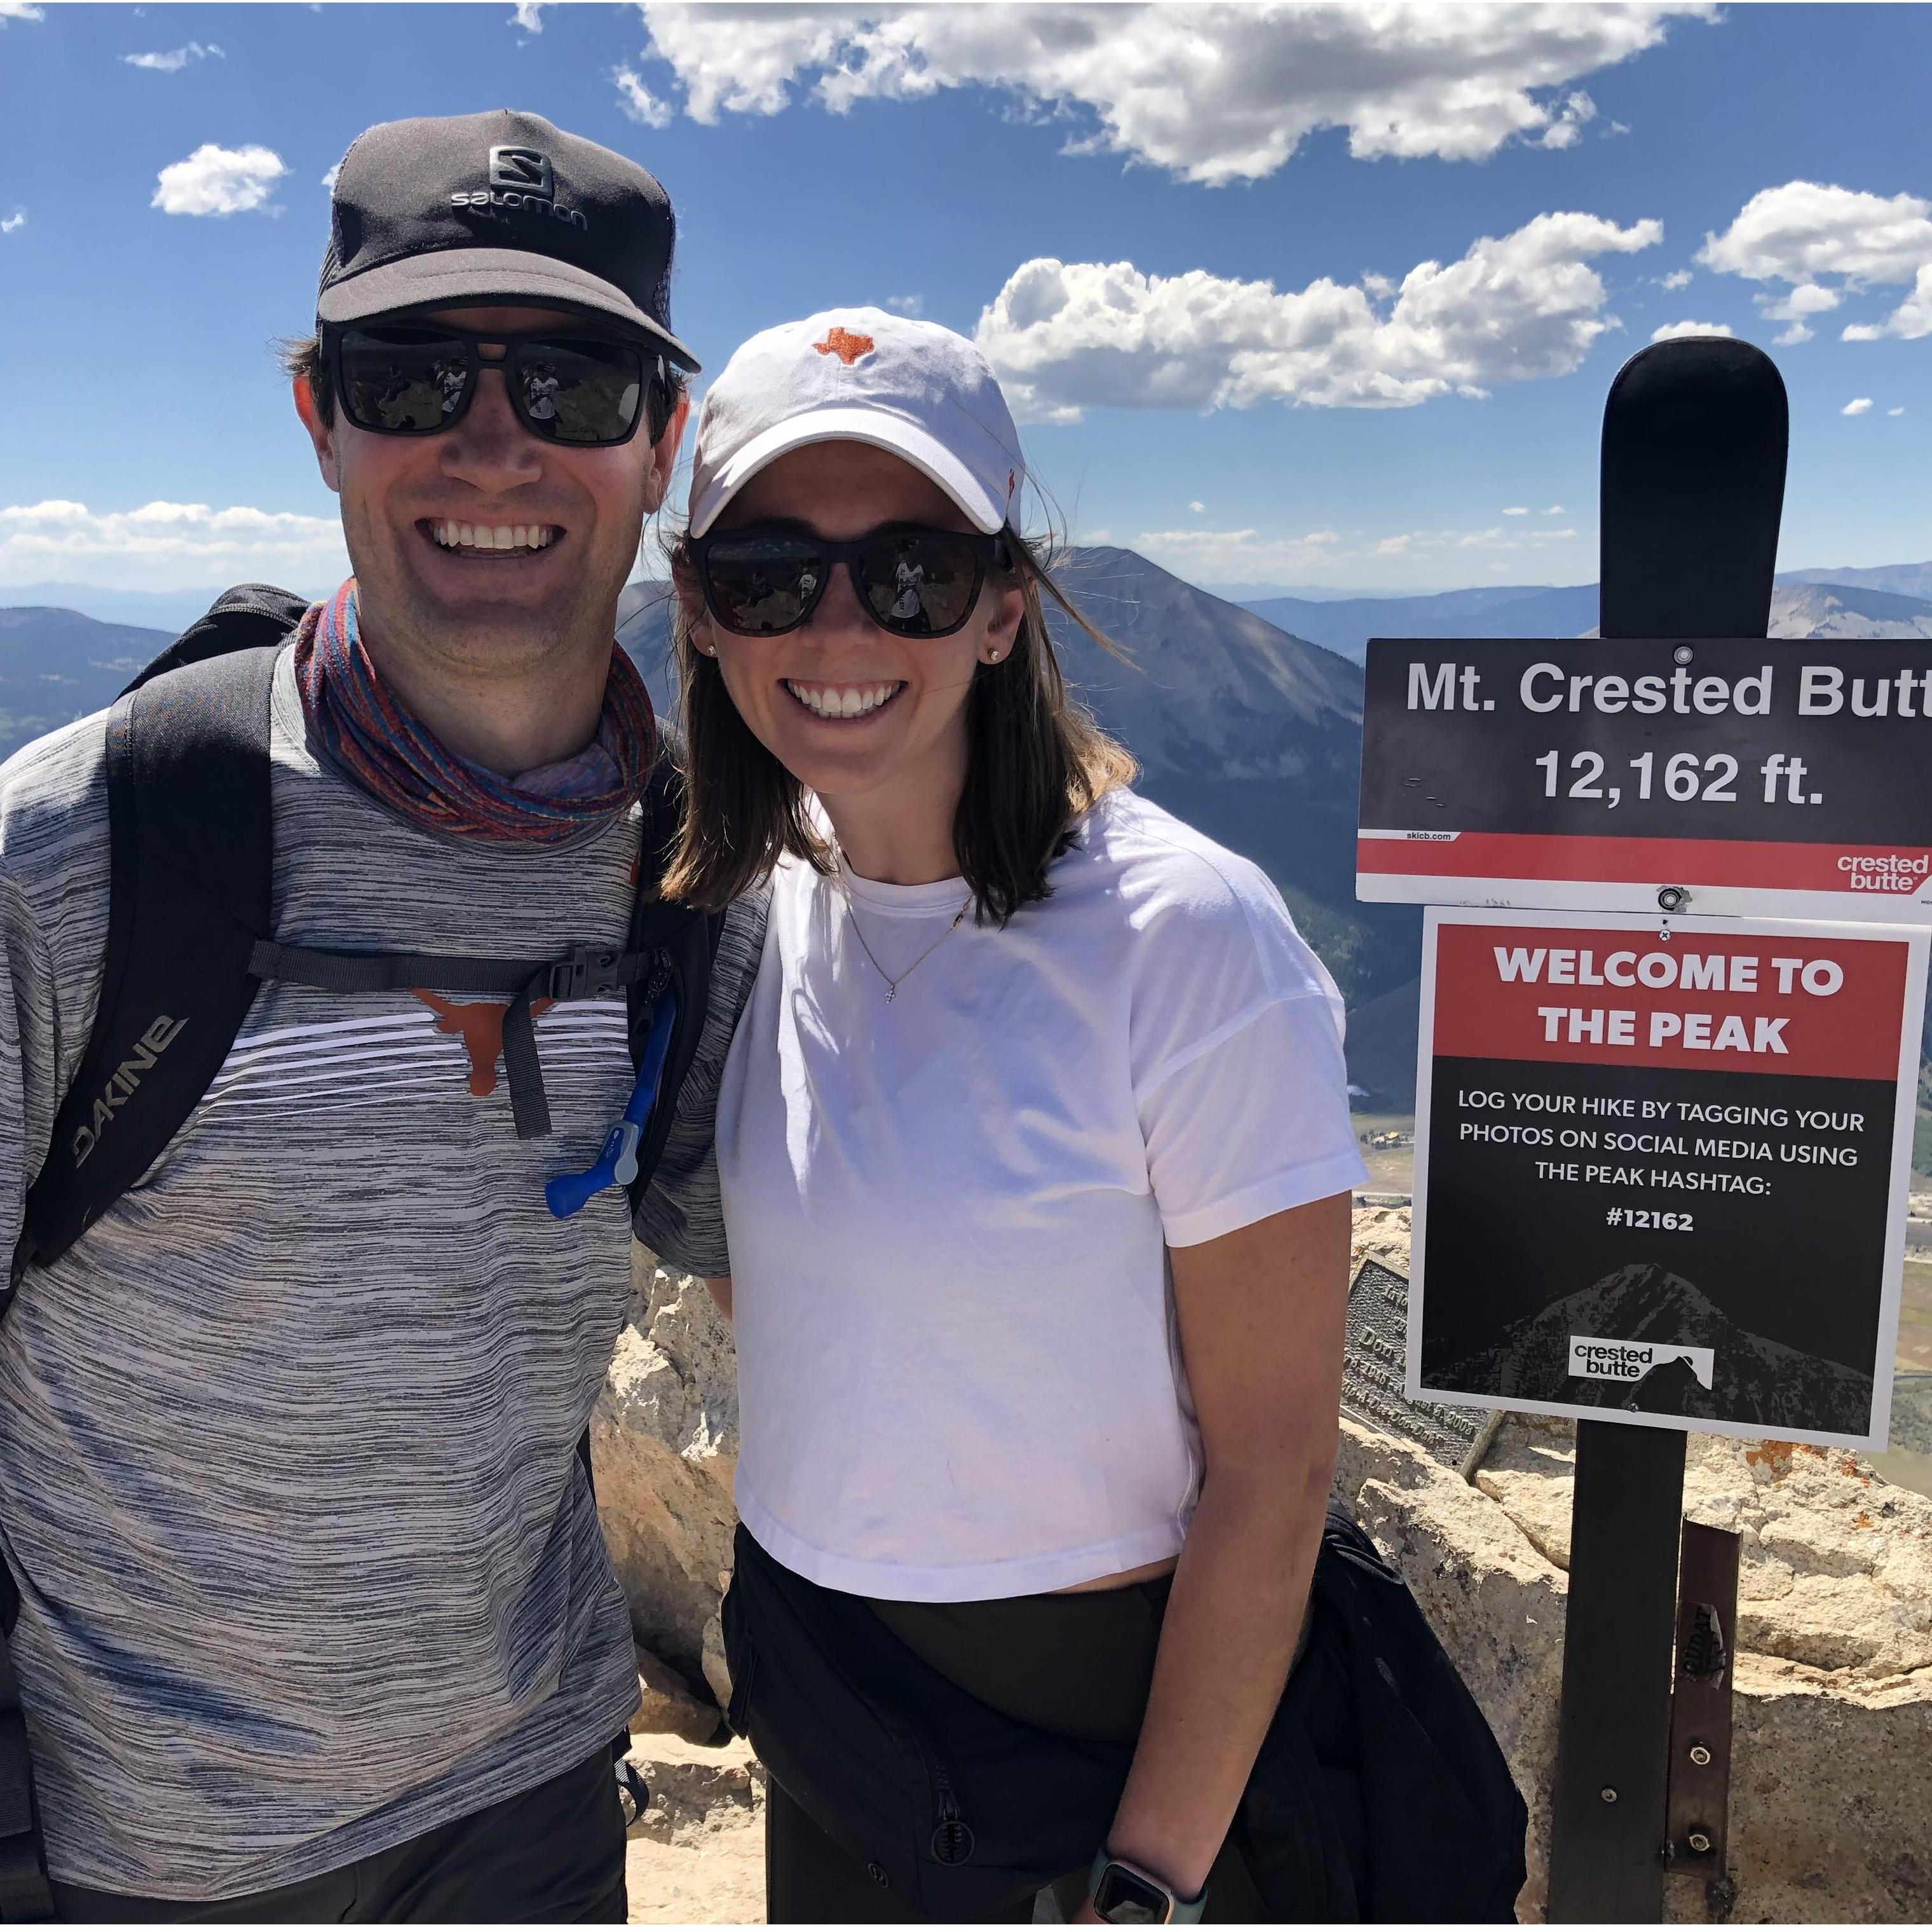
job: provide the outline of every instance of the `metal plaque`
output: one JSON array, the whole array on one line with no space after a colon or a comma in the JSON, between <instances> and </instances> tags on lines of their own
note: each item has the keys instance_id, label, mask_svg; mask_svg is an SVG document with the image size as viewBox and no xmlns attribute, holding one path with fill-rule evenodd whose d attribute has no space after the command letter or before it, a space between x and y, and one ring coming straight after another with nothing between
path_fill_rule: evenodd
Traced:
<instances>
[{"instance_id":1,"label":"metal plaque","mask_svg":"<svg viewBox=\"0 0 1932 1932\"><path fill-rule=\"evenodd\" d=\"M1403 1394L1409 1288L1406 1280L1378 1262L1363 1261L1352 1282L1347 1312L1345 1360L1340 1406L1342 1413L1370 1427L1414 1443L1436 1461L1451 1468L1460 1466L1485 1425L1480 1412L1412 1399Z\"/></svg>"}]
</instances>

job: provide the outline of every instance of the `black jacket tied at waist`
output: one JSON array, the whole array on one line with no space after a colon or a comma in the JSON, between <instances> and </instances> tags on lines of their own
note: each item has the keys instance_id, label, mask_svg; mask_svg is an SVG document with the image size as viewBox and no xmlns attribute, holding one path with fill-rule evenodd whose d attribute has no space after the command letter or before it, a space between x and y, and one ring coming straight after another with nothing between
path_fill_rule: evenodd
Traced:
<instances>
[{"instance_id":1,"label":"black jacket tied at waist","mask_svg":"<svg viewBox=\"0 0 1932 1932\"><path fill-rule=\"evenodd\" d=\"M983 1917L1088 1863L1108 1832L1132 1756L1132 1745L1078 1741L1040 1730L994 1711L924 1663L890 1632L862 1598L821 1588L778 1564L741 1526L723 1623L733 1689L730 1718L785 1792L836 1841L885 1870L892 1886L929 1919L956 1922ZM1248 1781L1238 1824L1256 1882L1275 1922L1509 1922L1525 1876L1526 1809L1486 1722L1405 1586L1346 1511L1331 1502L1314 1574L1307 1647L1281 1699Z\"/></svg>"}]
</instances>

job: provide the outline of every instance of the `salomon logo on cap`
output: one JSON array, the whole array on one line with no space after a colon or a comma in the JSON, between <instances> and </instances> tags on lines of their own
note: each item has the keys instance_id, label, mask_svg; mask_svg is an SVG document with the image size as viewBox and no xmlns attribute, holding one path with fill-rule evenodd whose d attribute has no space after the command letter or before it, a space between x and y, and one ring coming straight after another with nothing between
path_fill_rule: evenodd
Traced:
<instances>
[{"instance_id":1,"label":"salomon logo on cap","mask_svg":"<svg viewBox=\"0 0 1932 1932\"><path fill-rule=\"evenodd\" d=\"M489 178L492 188L531 190L541 199L549 200L554 197L554 170L548 157L534 149L508 146L495 146L490 150Z\"/></svg>"}]
</instances>

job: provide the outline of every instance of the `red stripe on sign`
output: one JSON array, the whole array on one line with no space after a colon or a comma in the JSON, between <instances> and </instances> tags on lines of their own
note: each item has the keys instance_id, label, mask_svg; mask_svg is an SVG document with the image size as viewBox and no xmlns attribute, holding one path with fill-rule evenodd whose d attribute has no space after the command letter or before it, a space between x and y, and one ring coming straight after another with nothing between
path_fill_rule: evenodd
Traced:
<instances>
[{"instance_id":1,"label":"red stripe on sign","mask_svg":"<svg viewBox=\"0 0 1932 1932\"><path fill-rule=\"evenodd\" d=\"M1437 1056L1778 1072L1892 1082L1897 1078L1909 951L1904 941L1763 934L1743 926L1736 933L1678 932L1667 943L1650 924L1564 926L1444 924L1438 927L1433 1049Z\"/></svg>"},{"instance_id":2,"label":"red stripe on sign","mask_svg":"<svg viewBox=\"0 0 1932 1932\"><path fill-rule=\"evenodd\" d=\"M1358 869L1362 874L1501 879L1767 887L1843 892L1874 907L1888 898L1908 898L1932 878L1932 848L1571 835L1463 832L1450 838L1358 837Z\"/></svg>"}]
</instances>

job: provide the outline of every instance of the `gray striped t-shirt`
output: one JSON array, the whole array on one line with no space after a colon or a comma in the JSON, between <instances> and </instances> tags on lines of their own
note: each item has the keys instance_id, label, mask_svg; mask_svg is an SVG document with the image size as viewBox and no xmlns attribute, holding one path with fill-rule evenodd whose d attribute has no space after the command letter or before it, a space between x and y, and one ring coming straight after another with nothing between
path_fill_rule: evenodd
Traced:
<instances>
[{"instance_id":1,"label":"gray striped t-shirt","mask_svg":"<svg viewBox=\"0 0 1932 1932\"><path fill-rule=\"evenodd\" d=\"M14 1636L52 1873L76 1885L183 1900L227 1898L312 1876L526 1789L578 1762L622 1729L637 1696L629 1623L574 1450L599 1390L627 1303L631 1231L621 1190L555 1221L542 1193L550 1174L588 1164L632 1084L621 998L555 1006L536 1022L554 1136L518 1141L489 1016L440 992L343 996L269 982L190 1122L144 1178L62 1258L29 1273L0 1332L0 1535L22 1600ZM275 677L272 734L275 932L284 940L332 948L538 957L624 939L640 836L634 811L556 848L506 847L435 836L391 814L314 754L286 652ZM0 772L0 1230L10 1245L94 1016L104 952L109 854L100 716L28 746ZM704 1136L685 1133L644 1220L653 1244L699 1272L728 1270L688 1224L716 1226ZM756 949L727 923L730 956Z\"/></svg>"}]
</instances>

